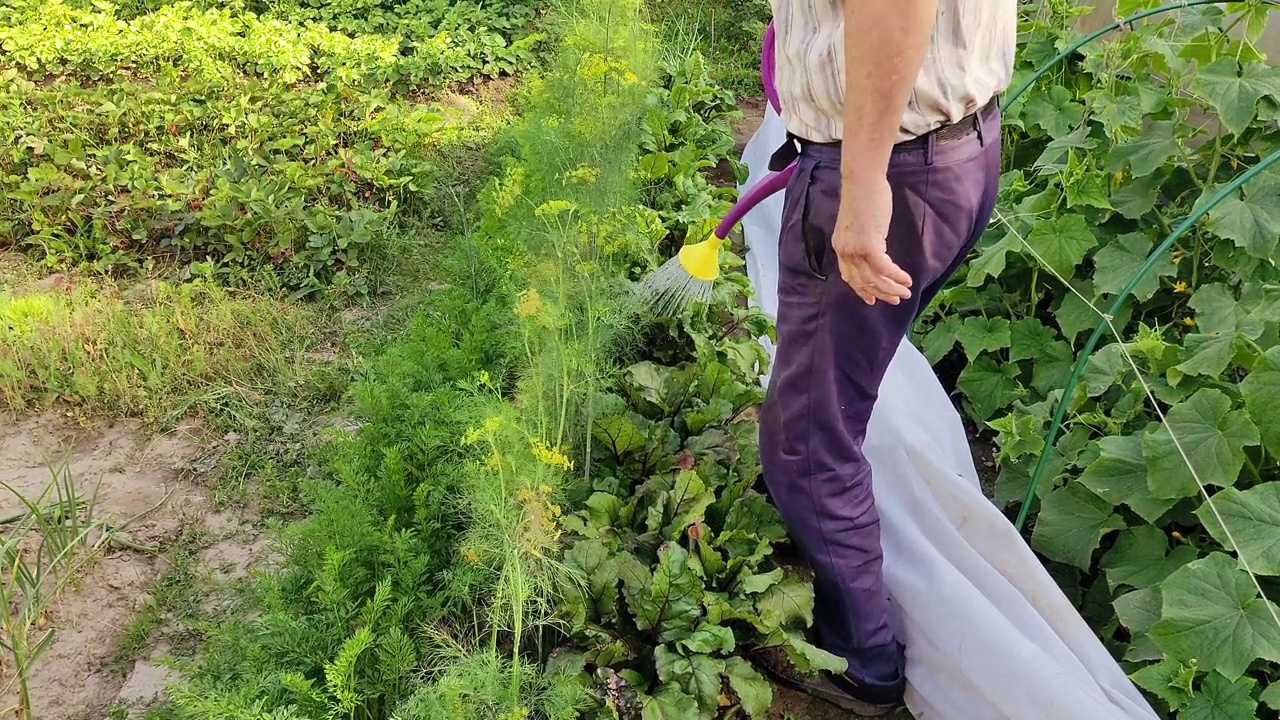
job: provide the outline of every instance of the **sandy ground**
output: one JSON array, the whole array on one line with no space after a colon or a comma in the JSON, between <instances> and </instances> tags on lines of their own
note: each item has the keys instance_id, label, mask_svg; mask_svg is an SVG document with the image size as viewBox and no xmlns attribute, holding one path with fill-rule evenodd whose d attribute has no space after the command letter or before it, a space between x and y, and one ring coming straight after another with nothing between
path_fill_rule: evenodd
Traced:
<instances>
[{"instance_id":1,"label":"sandy ground","mask_svg":"<svg viewBox=\"0 0 1280 720\"><path fill-rule=\"evenodd\" d=\"M197 522L211 539L203 555L208 574L219 580L240 576L262 547L262 541L243 519L226 513L214 513L203 489L183 478L180 467L200 451L200 426L186 423L164 437L150 437L138 423L123 421L88 429L51 414L18 418L0 416L0 480L26 496L38 495L49 485L53 470L69 473L83 498L96 494L93 516L109 520L121 537L156 552L142 552L118 546L108 548L51 607L46 619L55 633L53 643L37 664L30 684L36 719L45 720L97 720L118 703L142 708L162 696L164 685L173 676L162 662L169 649L162 639L131 666L118 658L120 636L150 599L149 591L170 565L165 555L192 524ZM10 489L0 488L0 517L11 516L23 509ZM9 684L12 670L0 661L0 689ZM0 694L0 708L11 706L16 696L12 691Z\"/></svg>"}]
</instances>

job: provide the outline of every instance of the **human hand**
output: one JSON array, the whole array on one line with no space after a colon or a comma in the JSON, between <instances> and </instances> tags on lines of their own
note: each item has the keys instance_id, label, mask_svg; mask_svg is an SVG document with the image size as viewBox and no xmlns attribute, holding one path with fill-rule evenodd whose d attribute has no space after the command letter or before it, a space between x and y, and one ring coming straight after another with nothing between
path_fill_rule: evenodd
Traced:
<instances>
[{"instance_id":1,"label":"human hand","mask_svg":"<svg viewBox=\"0 0 1280 720\"><path fill-rule=\"evenodd\" d=\"M872 305L878 300L894 306L911 297L912 277L892 261L887 252L887 238L893 206L891 189L886 177L878 176L863 180L845 181L842 189L840 206L832 241L833 249L837 256L841 277L865 303Z\"/></svg>"}]
</instances>

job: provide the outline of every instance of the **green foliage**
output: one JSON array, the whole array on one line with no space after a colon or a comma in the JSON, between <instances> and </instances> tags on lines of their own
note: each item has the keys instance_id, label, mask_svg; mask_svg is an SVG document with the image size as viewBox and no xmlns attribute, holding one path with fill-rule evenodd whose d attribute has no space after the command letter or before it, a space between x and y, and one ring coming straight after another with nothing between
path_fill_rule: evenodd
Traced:
<instances>
[{"instance_id":1,"label":"green foliage","mask_svg":"<svg viewBox=\"0 0 1280 720\"><path fill-rule=\"evenodd\" d=\"M665 39L668 51L679 59L696 51L707 58L711 78L717 85L745 96L757 96L760 92L759 61L763 34L771 13L769 3L762 0L728 3L712 2L708 0L676 0L648 3L649 11Z\"/></svg>"},{"instance_id":2,"label":"green foliage","mask_svg":"<svg viewBox=\"0 0 1280 720\"><path fill-rule=\"evenodd\" d=\"M54 0L10 2L11 9L0 23L0 135L14 139L0 155L0 245L34 249L52 264L87 264L100 271L154 257L183 262L189 275L237 281L266 269L277 284L304 295L332 285L341 294L365 296L393 259L393 238L405 217L421 213L444 174L430 159L436 147L461 136L438 107L416 101L405 89L436 88L474 74L445 35L431 40L417 52L407 54L395 36L348 37L322 27L179 3L124 21L110 5L83 11Z\"/></svg>"},{"instance_id":3,"label":"green foliage","mask_svg":"<svg viewBox=\"0 0 1280 720\"><path fill-rule=\"evenodd\" d=\"M778 564L773 547L786 539L779 516L754 486L760 475L755 423L743 416L764 398L757 379L766 359L756 338L772 331L766 317L745 302L751 289L744 275L731 269L718 284L709 303L673 320L652 318L642 353L593 404L596 415L590 429L590 487L583 490L583 509L563 520L571 534L563 561L572 572L557 613L569 634L569 649L561 664L593 677L606 713L656 718L764 717L772 701L772 688L743 655L751 651L780 646L801 669L837 668L843 662L805 641L803 631L812 621L813 591L809 583ZM683 237L698 237L729 205L732 192L713 188L706 173L726 160L732 147L726 120L734 116L729 98L712 83L700 55L667 65L660 90L652 96L640 166L649 185L649 203L659 210L669 233L663 248L673 249ZM726 252L730 268L742 262Z\"/></svg>"},{"instance_id":4,"label":"green foliage","mask_svg":"<svg viewBox=\"0 0 1280 720\"><path fill-rule=\"evenodd\" d=\"M238 717L269 709L284 716L321 717L333 711L352 718L385 718L415 692L423 668L438 648L420 628L473 609L478 599L471 594L475 566L463 559L457 542L469 519L457 500L465 479L458 469L476 452L457 443L480 411L470 384L479 368L501 376L513 348L505 342L514 319L499 282L478 285L475 294L456 288L434 295L430 306L374 364L354 390L360 433L321 450L319 477L303 485L310 516L284 532L279 565L260 577L242 608L208 640L201 665L176 700L186 718Z\"/></svg>"},{"instance_id":5,"label":"green foliage","mask_svg":"<svg viewBox=\"0 0 1280 720\"><path fill-rule=\"evenodd\" d=\"M142 281L129 286L66 275L54 275L52 288L44 289L22 279L0 284L0 407L19 412L63 404L86 416L134 416L150 421L167 421L178 416L257 402L269 391L296 403L305 403L323 383L324 366L301 362L326 341L326 322L313 309L289 304L281 300L231 291L203 281L180 284ZM227 386L220 394L210 388Z\"/></svg>"},{"instance_id":6,"label":"green foliage","mask_svg":"<svg viewBox=\"0 0 1280 720\"><path fill-rule=\"evenodd\" d=\"M996 498L1002 505L1022 501L1056 403L1068 404L1065 432L1047 455L1047 472L1034 500L1033 547L1081 584L1067 591L1086 600L1082 610L1144 689L1177 718L1252 718L1280 652L1280 619L1264 592L1274 595L1278 474L1274 422L1280 330L1276 323L1279 173L1264 173L1219 204L1142 278L1135 274L1169 231L1227 183L1279 146L1280 74L1253 48L1268 6L1254 3L1186 8L1085 46L1040 80L1005 116L1006 167L995 221L979 243L974 261L941 296L919 333L932 360L951 354L968 362L955 383L969 416L995 431L1001 465ZM1068 44L1075 8L1052 0L1038 5L1024 25L1014 87ZM1133 293L1110 323L1113 331L1089 359L1079 385L1068 398L1061 395L1086 333L1129 284ZM1122 14L1150 3L1121 3Z\"/></svg>"},{"instance_id":7,"label":"green foliage","mask_svg":"<svg viewBox=\"0 0 1280 720\"><path fill-rule=\"evenodd\" d=\"M650 100L650 108L645 117L642 146L645 151L640 167L647 190L647 204L659 211L668 230L680 241L694 227L700 228L708 218L714 218L723 203L732 201L735 191L731 188L715 186L704 172L724 162L740 173L739 164L731 158L734 140L725 130L725 123L740 117L731 94L713 82L701 54L695 53L682 61L668 63Z\"/></svg>"},{"instance_id":8,"label":"green foliage","mask_svg":"<svg viewBox=\"0 0 1280 720\"><path fill-rule=\"evenodd\" d=\"M630 704L643 707L645 717L717 717L741 708L750 717L763 717L772 697L769 684L735 651L781 646L800 669L832 668L841 662L802 640L801 631L812 622L813 588L776 563L772 546L786 538L778 513L752 487L760 473L755 424L741 419L742 412L762 399L754 372L737 372L711 359L666 368L647 361L626 371L620 395L612 396L596 428L597 449L594 490L584 509L564 522L575 536L564 558L581 580L567 589L561 610L583 666L608 683L607 701L620 713Z\"/></svg>"}]
</instances>

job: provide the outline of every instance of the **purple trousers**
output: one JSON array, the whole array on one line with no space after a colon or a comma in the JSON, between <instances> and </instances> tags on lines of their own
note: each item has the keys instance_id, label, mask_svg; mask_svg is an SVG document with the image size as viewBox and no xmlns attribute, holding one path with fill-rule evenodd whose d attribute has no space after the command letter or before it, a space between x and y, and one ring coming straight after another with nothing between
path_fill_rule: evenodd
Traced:
<instances>
[{"instance_id":1,"label":"purple trousers","mask_svg":"<svg viewBox=\"0 0 1280 720\"><path fill-rule=\"evenodd\" d=\"M815 629L819 646L848 660L850 677L867 685L892 684L904 670L904 650L888 624L888 600L883 579L879 519L873 498L871 469L861 450L868 423L886 369L913 322L971 250L993 213L1000 167L999 110L990 106L978 113L976 127L958 137L932 135L896 148L887 173L894 200L887 242L889 256L913 278L913 298L898 305L866 305L840 277L831 241L840 205L840 146L801 144L798 166L785 195L779 250L780 267L776 359L761 416L761 452L765 484L796 545L815 572Z\"/></svg>"}]
</instances>

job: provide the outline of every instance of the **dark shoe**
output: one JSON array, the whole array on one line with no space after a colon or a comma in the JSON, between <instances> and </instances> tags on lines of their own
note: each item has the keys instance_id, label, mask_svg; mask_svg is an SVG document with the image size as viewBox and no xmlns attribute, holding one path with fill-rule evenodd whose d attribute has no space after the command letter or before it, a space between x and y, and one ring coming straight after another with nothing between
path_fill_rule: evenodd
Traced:
<instances>
[{"instance_id":1,"label":"dark shoe","mask_svg":"<svg viewBox=\"0 0 1280 720\"><path fill-rule=\"evenodd\" d=\"M843 710L865 717L878 717L886 715L902 706L905 689L905 676L901 674L896 682L886 685L862 683L846 675L835 675L828 673L812 675L802 673L793 666L781 648L769 648L754 654L755 663L778 683L829 703Z\"/></svg>"}]
</instances>

